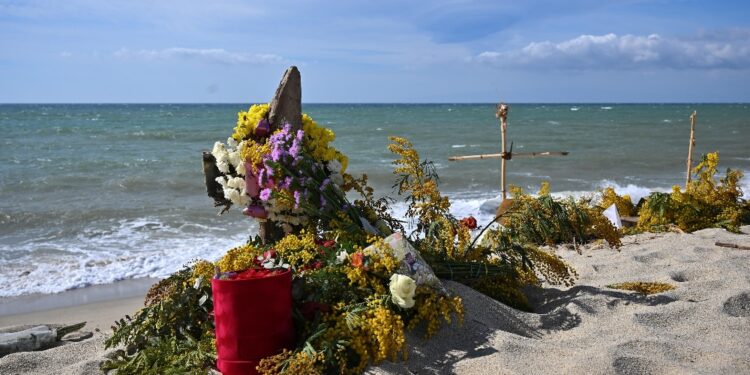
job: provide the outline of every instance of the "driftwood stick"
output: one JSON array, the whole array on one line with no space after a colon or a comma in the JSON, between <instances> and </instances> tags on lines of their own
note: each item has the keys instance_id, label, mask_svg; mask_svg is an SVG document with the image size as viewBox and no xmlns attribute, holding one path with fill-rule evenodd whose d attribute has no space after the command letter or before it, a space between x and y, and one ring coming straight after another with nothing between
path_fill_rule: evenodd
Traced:
<instances>
[{"instance_id":1,"label":"driftwood stick","mask_svg":"<svg viewBox=\"0 0 750 375\"><path fill-rule=\"evenodd\" d=\"M690 122L691 126L689 146L688 152L687 165L687 169L685 189L687 190L689 183L690 185L691 179L692 159L693 149L695 145L695 129L697 117L697 111L693 111L693 112L690 116Z\"/></svg>"},{"instance_id":2,"label":"driftwood stick","mask_svg":"<svg viewBox=\"0 0 750 375\"><path fill-rule=\"evenodd\" d=\"M730 243L716 242L715 245L721 247L731 248L743 250L750 250L750 246L746 246L734 244Z\"/></svg>"},{"instance_id":3,"label":"driftwood stick","mask_svg":"<svg viewBox=\"0 0 750 375\"><path fill-rule=\"evenodd\" d=\"M221 213L226 212L231 205L231 202L225 199L222 187L215 179L222 176L216 165L216 161L213 155L209 152L202 152L203 170L205 180L205 184L208 196L214 199L214 207L225 206Z\"/></svg>"}]
</instances>

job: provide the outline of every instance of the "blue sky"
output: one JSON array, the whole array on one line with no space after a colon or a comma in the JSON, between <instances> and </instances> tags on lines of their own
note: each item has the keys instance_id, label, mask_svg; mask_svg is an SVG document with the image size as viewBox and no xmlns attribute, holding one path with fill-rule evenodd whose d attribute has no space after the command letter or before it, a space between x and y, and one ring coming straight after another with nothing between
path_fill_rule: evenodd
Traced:
<instances>
[{"instance_id":1,"label":"blue sky","mask_svg":"<svg viewBox=\"0 0 750 375\"><path fill-rule=\"evenodd\" d=\"M277 1L205 0L196 1L132 0L0 1L0 102L225 102L244 103L269 101L286 66L297 65L302 73L304 102L623 102L750 102L750 1L558 1L542 0L520 1L397 1L387 0Z\"/></svg>"}]
</instances>

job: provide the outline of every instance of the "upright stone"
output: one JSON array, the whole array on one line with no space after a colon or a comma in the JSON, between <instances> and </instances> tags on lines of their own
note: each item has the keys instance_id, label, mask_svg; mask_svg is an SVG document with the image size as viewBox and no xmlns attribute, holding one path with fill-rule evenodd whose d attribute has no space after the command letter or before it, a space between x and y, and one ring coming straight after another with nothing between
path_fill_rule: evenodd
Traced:
<instances>
[{"instance_id":1,"label":"upright stone","mask_svg":"<svg viewBox=\"0 0 750 375\"><path fill-rule=\"evenodd\" d=\"M285 123L289 123L295 131L302 128L301 95L301 80L300 73L296 66L290 66L286 71L277 89L269 109L269 120L272 132L277 129L281 128Z\"/></svg>"}]
</instances>

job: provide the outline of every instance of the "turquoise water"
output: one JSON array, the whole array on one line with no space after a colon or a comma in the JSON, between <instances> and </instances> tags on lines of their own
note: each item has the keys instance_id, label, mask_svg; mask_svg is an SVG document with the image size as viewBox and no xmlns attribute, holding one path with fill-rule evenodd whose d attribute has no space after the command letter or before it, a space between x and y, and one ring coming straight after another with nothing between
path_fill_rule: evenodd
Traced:
<instances>
[{"instance_id":1,"label":"turquoise water","mask_svg":"<svg viewBox=\"0 0 750 375\"><path fill-rule=\"evenodd\" d=\"M249 107L242 104L200 105L165 104L155 105L0 105L0 296L50 292L133 277L167 275L192 258L214 258L247 238L255 227L236 210L219 218L204 190L200 153L231 134L238 111ZM694 110L698 111L696 155L719 150L722 166L750 172L750 104L513 104L509 117L508 138L516 152L545 151L570 151L569 157L514 159L508 165L508 182L535 191L542 181L550 181L554 192L578 195L610 184L621 192L642 195L683 183L689 131L688 115ZM350 157L350 173L367 173L379 193L390 194L392 157L386 149L389 134L408 137L424 157L434 161L441 178L441 189L453 197L456 216L482 215L478 206L499 194L499 159L449 162L448 156L499 152L500 134L492 104L382 105L312 104L303 107L319 124L333 129L337 135L335 145ZM749 190L747 177L742 184Z\"/></svg>"}]
</instances>

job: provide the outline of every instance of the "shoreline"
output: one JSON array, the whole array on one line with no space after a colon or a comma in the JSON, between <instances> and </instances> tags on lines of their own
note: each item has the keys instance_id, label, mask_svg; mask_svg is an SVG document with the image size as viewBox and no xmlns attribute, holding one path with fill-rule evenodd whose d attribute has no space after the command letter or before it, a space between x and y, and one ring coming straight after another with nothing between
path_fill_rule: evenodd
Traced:
<instances>
[{"instance_id":1,"label":"shoreline","mask_svg":"<svg viewBox=\"0 0 750 375\"><path fill-rule=\"evenodd\" d=\"M0 298L0 327L33 324L66 324L87 321L84 330L90 331L96 329L103 331L108 331L115 321L123 318L125 314L132 314L142 307L145 294L148 290L158 280L150 277L124 280L109 284L103 284L70 290L53 294L35 294Z\"/></svg>"}]
</instances>

